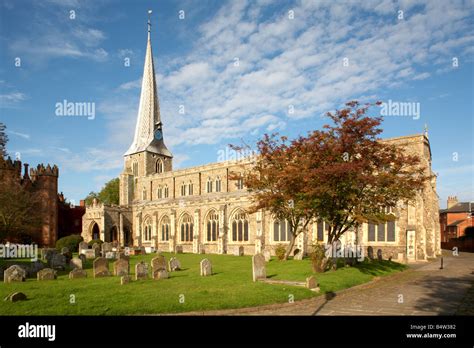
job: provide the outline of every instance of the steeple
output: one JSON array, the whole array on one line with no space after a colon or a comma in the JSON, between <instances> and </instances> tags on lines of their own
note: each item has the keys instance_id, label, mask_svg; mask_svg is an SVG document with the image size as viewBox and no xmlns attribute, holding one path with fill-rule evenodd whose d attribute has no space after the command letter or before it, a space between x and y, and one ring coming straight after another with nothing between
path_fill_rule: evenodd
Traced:
<instances>
[{"instance_id":1,"label":"steeple","mask_svg":"<svg viewBox=\"0 0 474 348\"><path fill-rule=\"evenodd\" d=\"M152 49L151 44L151 23L150 16L152 11L148 10L148 35L142 83L140 100L135 133L133 143L124 155L125 156L144 151L159 154L168 157L173 157L171 153L166 147L163 141L163 136L159 105L154 66Z\"/></svg>"}]
</instances>

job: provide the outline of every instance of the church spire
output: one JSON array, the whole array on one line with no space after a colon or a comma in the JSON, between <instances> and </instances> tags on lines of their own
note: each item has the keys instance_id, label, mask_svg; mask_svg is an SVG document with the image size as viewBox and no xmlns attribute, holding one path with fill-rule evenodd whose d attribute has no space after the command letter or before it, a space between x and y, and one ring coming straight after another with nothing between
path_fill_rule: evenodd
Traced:
<instances>
[{"instance_id":1,"label":"church spire","mask_svg":"<svg viewBox=\"0 0 474 348\"><path fill-rule=\"evenodd\" d=\"M172 155L163 143L162 126L159 105L155 74L151 41L151 21L150 16L152 12L150 9L148 12L148 35L147 44L141 90L140 100L135 133L133 143L124 155L130 155L138 152L147 151L163 155L168 157L172 157Z\"/></svg>"}]
</instances>

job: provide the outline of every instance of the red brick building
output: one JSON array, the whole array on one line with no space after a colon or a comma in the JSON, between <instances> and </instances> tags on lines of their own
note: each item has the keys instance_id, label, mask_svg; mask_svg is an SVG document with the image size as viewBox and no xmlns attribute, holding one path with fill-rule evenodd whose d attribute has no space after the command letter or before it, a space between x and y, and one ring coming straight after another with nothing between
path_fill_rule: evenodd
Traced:
<instances>
[{"instance_id":1,"label":"red brick building","mask_svg":"<svg viewBox=\"0 0 474 348\"><path fill-rule=\"evenodd\" d=\"M447 242L451 239L460 237L465 235L465 231L467 227L474 226L474 203L470 202L458 202L457 197L448 197L447 205L447 209L440 210L441 242Z\"/></svg>"},{"instance_id":2,"label":"red brick building","mask_svg":"<svg viewBox=\"0 0 474 348\"><path fill-rule=\"evenodd\" d=\"M82 217L85 212L85 204L83 200L80 201L80 205L76 206L69 203L65 200L63 193L59 193L58 198L59 202L58 207L58 239L70 235L75 234L80 235L82 231Z\"/></svg>"}]
</instances>

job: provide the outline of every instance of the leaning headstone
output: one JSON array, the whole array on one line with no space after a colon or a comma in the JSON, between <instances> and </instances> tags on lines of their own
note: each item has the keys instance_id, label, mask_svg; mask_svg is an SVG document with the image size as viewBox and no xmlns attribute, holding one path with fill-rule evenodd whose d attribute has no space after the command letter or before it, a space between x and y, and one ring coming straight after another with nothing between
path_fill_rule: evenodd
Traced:
<instances>
[{"instance_id":1,"label":"leaning headstone","mask_svg":"<svg viewBox=\"0 0 474 348\"><path fill-rule=\"evenodd\" d=\"M242 246L236 246L234 250L234 256L243 256L244 254L244 247Z\"/></svg>"},{"instance_id":2,"label":"leaning headstone","mask_svg":"<svg viewBox=\"0 0 474 348\"><path fill-rule=\"evenodd\" d=\"M141 261L141 262L136 264L135 267L135 279L138 280L143 279L147 279L148 277L148 265Z\"/></svg>"},{"instance_id":3,"label":"leaning headstone","mask_svg":"<svg viewBox=\"0 0 474 348\"><path fill-rule=\"evenodd\" d=\"M75 257L70 260L69 264L72 269L83 269L83 263L82 259L78 257Z\"/></svg>"},{"instance_id":4,"label":"leaning headstone","mask_svg":"<svg viewBox=\"0 0 474 348\"><path fill-rule=\"evenodd\" d=\"M183 253L183 246L181 245L176 245L175 249L175 253L180 254L178 253Z\"/></svg>"},{"instance_id":5,"label":"leaning headstone","mask_svg":"<svg viewBox=\"0 0 474 348\"><path fill-rule=\"evenodd\" d=\"M129 275L129 263L127 260L123 259L118 259L120 260L115 261L113 265L114 271L114 275L119 276L125 276Z\"/></svg>"},{"instance_id":6,"label":"leaning headstone","mask_svg":"<svg viewBox=\"0 0 474 348\"><path fill-rule=\"evenodd\" d=\"M125 275L121 277L121 285L127 284L131 282L131 276L127 275Z\"/></svg>"},{"instance_id":7,"label":"leaning headstone","mask_svg":"<svg viewBox=\"0 0 474 348\"><path fill-rule=\"evenodd\" d=\"M379 249L377 251L377 259L380 261L384 260L383 259L382 251L383 250Z\"/></svg>"},{"instance_id":8,"label":"leaning headstone","mask_svg":"<svg viewBox=\"0 0 474 348\"><path fill-rule=\"evenodd\" d=\"M25 281L26 277L26 271L21 267L17 265L12 265L4 271L4 281L5 283L16 282L20 282Z\"/></svg>"},{"instance_id":9,"label":"leaning headstone","mask_svg":"<svg viewBox=\"0 0 474 348\"><path fill-rule=\"evenodd\" d=\"M87 272L85 270L79 269L73 269L69 274L69 279L76 279L83 278L87 278Z\"/></svg>"},{"instance_id":10,"label":"leaning headstone","mask_svg":"<svg viewBox=\"0 0 474 348\"><path fill-rule=\"evenodd\" d=\"M307 278L306 279L306 288L307 288L313 291L317 291L317 293L320 289L319 290L319 285L317 282L316 277L312 276L311 276Z\"/></svg>"},{"instance_id":11,"label":"leaning headstone","mask_svg":"<svg viewBox=\"0 0 474 348\"><path fill-rule=\"evenodd\" d=\"M372 245L371 247L370 245L367 249L367 255L370 260L373 260L374 258L374 254Z\"/></svg>"},{"instance_id":12,"label":"leaning headstone","mask_svg":"<svg viewBox=\"0 0 474 348\"><path fill-rule=\"evenodd\" d=\"M173 257L169 259L169 269L171 272L181 270L181 265L178 259Z\"/></svg>"},{"instance_id":13,"label":"leaning headstone","mask_svg":"<svg viewBox=\"0 0 474 348\"><path fill-rule=\"evenodd\" d=\"M268 250L264 250L262 253L264 257L266 262L269 262L271 258L271 252Z\"/></svg>"},{"instance_id":14,"label":"leaning headstone","mask_svg":"<svg viewBox=\"0 0 474 348\"><path fill-rule=\"evenodd\" d=\"M266 278L265 259L263 255L259 253L259 254L254 255L252 258L252 266L253 280L254 282L258 280L259 279L264 279Z\"/></svg>"},{"instance_id":15,"label":"leaning headstone","mask_svg":"<svg viewBox=\"0 0 474 348\"><path fill-rule=\"evenodd\" d=\"M4 300L5 301L9 301L13 302L22 301L27 299L27 297L24 293L20 292L16 292L7 296Z\"/></svg>"},{"instance_id":16,"label":"leaning headstone","mask_svg":"<svg viewBox=\"0 0 474 348\"><path fill-rule=\"evenodd\" d=\"M66 256L65 256L61 254L54 254L49 264L51 268L59 270L64 270L66 267Z\"/></svg>"},{"instance_id":17,"label":"leaning headstone","mask_svg":"<svg viewBox=\"0 0 474 348\"><path fill-rule=\"evenodd\" d=\"M45 280L53 280L57 278L57 274L56 271L50 268L46 268L42 270L40 270L37 274L37 279L38 281Z\"/></svg>"},{"instance_id":18,"label":"leaning headstone","mask_svg":"<svg viewBox=\"0 0 474 348\"><path fill-rule=\"evenodd\" d=\"M77 257L81 260L82 264L82 268L84 268L86 261L86 256L83 254L81 254Z\"/></svg>"},{"instance_id":19,"label":"leaning headstone","mask_svg":"<svg viewBox=\"0 0 474 348\"><path fill-rule=\"evenodd\" d=\"M157 280L161 279L165 279L169 278L169 275L167 270L165 269L159 269L161 270L154 271L153 274L153 279Z\"/></svg>"},{"instance_id":20,"label":"leaning headstone","mask_svg":"<svg viewBox=\"0 0 474 348\"><path fill-rule=\"evenodd\" d=\"M93 261L93 272L94 278L101 277L105 277L110 275L110 273L108 269L108 260L104 258L100 257L99 257Z\"/></svg>"},{"instance_id":21,"label":"leaning headstone","mask_svg":"<svg viewBox=\"0 0 474 348\"><path fill-rule=\"evenodd\" d=\"M212 275L212 266L211 262L207 259L203 259L200 263L200 275L203 276L208 276Z\"/></svg>"}]
</instances>

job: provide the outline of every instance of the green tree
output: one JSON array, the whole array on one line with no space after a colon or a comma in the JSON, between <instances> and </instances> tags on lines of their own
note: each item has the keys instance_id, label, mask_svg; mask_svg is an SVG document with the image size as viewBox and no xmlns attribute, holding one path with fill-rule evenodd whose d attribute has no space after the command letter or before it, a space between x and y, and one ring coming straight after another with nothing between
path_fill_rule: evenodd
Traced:
<instances>
[{"instance_id":1,"label":"green tree","mask_svg":"<svg viewBox=\"0 0 474 348\"><path fill-rule=\"evenodd\" d=\"M85 199L86 204L88 205L92 204L94 197L101 202L108 205L112 204L119 205L119 178L115 178L106 183L99 193L94 192L90 192Z\"/></svg>"}]
</instances>

